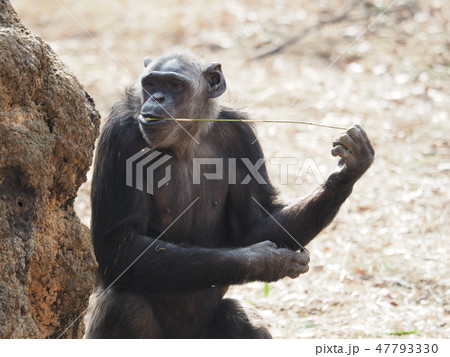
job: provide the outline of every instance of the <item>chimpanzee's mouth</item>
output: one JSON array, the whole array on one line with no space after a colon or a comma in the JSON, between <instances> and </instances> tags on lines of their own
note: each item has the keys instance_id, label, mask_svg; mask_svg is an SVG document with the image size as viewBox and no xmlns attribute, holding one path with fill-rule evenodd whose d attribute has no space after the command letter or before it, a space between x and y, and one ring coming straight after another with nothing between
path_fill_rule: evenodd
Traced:
<instances>
[{"instance_id":1,"label":"chimpanzee's mouth","mask_svg":"<svg viewBox=\"0 0 450 357\"><path fill-rule=\"evenodd\" d=\"M141 113L138 118L139 123L140 123L143 125L151 125L159 123L166 121L165 120L159 117L151 116L152 117L143 116Z\"/></svg>"}]
</instances>

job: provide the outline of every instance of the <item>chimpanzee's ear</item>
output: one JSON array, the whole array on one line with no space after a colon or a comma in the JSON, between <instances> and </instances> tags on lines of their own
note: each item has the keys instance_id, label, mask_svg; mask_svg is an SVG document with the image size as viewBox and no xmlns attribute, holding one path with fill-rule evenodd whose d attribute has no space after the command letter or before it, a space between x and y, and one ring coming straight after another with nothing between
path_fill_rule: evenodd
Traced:
<instances>
[{"instance_id":1,"label":"chimpanzee's ear","mask_svg":"<svg viewBox=\"0 0 450 357\"><path fill-rule=\"evenodd\" d=\"M225 92L226 88L226 82L221 69L221 64L217 63L212 63L204 70L203 74L209 86L208 95L209 98L215 98L219 96Z\"/></svg>"},{"instance_id":2,"label":"chimpanzee's ear","mask_svg":"<svg viewBox=\"0 0 450 357\"><path fill-rule=\"evenodd\" d=\"M147 67L148 67L148 66L152 61L152 59L148 57L145 57L144 60L144 66Z\"/></svg>"}]
</instances>

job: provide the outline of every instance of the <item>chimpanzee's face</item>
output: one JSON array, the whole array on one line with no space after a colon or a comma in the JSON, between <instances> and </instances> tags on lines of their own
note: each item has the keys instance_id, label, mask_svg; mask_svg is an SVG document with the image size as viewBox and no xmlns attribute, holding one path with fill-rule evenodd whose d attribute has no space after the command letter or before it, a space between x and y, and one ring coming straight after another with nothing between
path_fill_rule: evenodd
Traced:
<instances>
[{"instance_id":1,"label":"chimpanzee's face","mask_svg":"<svg viewBox=\"0 0 450 357\"><path fill-rule=\"evenodd\" d=\"M226 83L219 63L212 63L206 68L199 63L187 57L179 56L167 56L154 61L145 59L146 71L141 78L142 96L143 102L138 120L143 126L156 124L160 124L165 121L156 119L168 118L177 119L183 118L192 119L196 118L200 119L206 114L211 106L209 99L219 97L226 89Z\"/></svg>"},{"instance_id":2,"label":"chimpanzee's face","mask_svg":"<svg viewBox=\"0 0 450 357\"><path fill-rule=\"evenodd\" d=\"M194 98L194 89L196 84L192 75L186 75L182 63L177 59L171 59L171 60L150 66L149 70L143 75L141 79L143 103L139 119L142 124L149 125L161 123L163 120L152 120L150 119L171 118L187 118L191 117L189 110L191 106L190 101L194 100L198 102L199 98Z\"/></svg>"}]
</instances>

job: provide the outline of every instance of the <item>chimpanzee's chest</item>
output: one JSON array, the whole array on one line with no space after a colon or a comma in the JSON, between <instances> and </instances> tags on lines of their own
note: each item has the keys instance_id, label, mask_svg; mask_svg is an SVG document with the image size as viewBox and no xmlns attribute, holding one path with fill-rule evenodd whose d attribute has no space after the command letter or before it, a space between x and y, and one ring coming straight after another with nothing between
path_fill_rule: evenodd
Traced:
<instances>
[{"instance_id":1,"label":"chimpanzee's chest","mask_svg":"<svg viewBox=\"0 0 450 357\"><path fill-rule=\"evenodd\" d=\"M186 243L198 246L210 247L228 246L227 227L227 198L229 187L227 172L222 166L223 160L219 158L205 158L180 161L172 158L156 169L153 176L154 182L153 203L154 207L151 225L160 232L164 232L163 237L170 242L179 243Z\"/></svg>"}]
</instances>

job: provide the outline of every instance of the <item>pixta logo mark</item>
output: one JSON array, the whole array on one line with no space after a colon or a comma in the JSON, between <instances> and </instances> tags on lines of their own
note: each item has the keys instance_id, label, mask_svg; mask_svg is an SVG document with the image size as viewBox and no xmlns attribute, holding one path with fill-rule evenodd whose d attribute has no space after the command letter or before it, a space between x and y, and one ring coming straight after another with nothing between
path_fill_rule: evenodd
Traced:
<instances>
[{"instance_id":1,"label":"pixta logo mark","mask_svg":"<svg viewBox=\"0 0 450 357\"><path fill-rule=\"evenodd\" d=\"M171 155L162 155L162 153L158 151L153 151L149 153L152 149L146 148L140 151L126 160L126 185L151 194L154 194L154 171L166 162L171 159ZM165 176L157 182L157 187L159 188L171 180L171 168L168 164L165 169ZM146 178L146 184L144 188L144 178Z\"/></svg>"}]
</instances>

